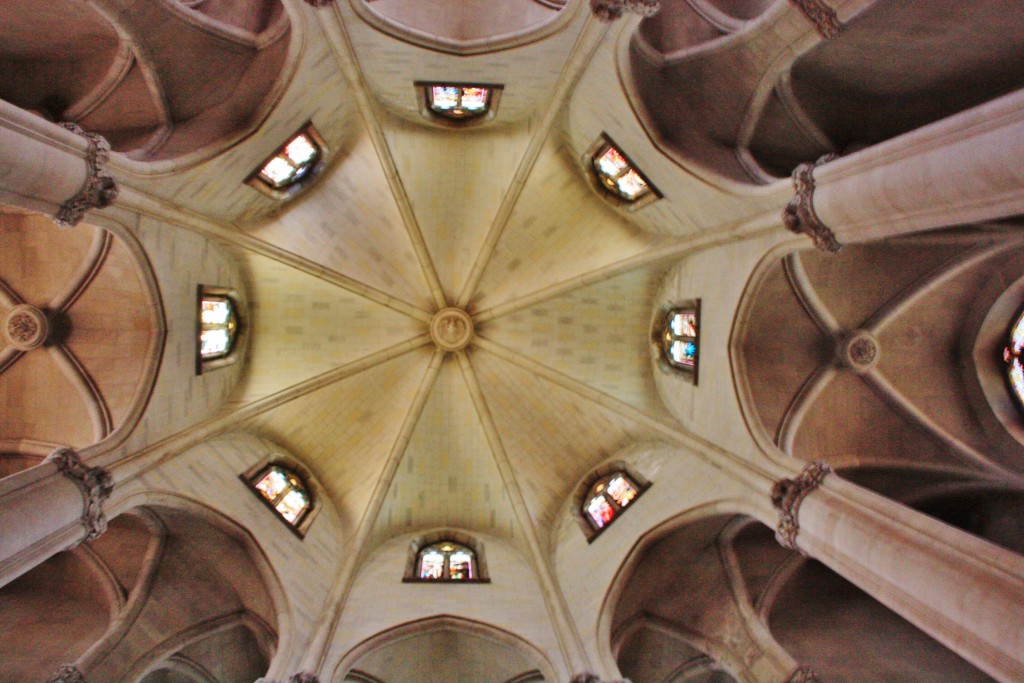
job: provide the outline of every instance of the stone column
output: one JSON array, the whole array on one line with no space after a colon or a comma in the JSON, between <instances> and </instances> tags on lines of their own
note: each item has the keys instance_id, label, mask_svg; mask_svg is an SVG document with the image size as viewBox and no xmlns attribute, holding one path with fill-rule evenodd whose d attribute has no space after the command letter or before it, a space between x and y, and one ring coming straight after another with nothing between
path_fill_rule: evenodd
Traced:
<instances>
[{"instance_id":1,"label":"stone column","mask_svg":"<svg viewBox=\"0 0 1024 683\"><path fill-rule=\"evenodd\" d=\"M59 552L74 547L83 541L95 539L106 530L106 520L102 507L113 488L112 478L105 470L83 464L74 450L63 448L52 453L41 465L14 474L0 482L0 587Z\"/></svg>"},{"instance_id":2,"label":"stone column","mask_svg":"<svg viewBox=\"0 0 1024 683\"><path fill-rule=\"evenodd\" d=\"M0 202L48 214L60 225L70 227L78 223L88 209L108 206L117 196L117 185L105 169L110 147L101 136L85 132L74 123L54 124L0 99Z\"/></svg>"},{"instance_id":3,"label":"stone column","mask_svg":"<svg viewBox=\"0 0 1024 683\"><path fill-rule=\"evenodd\" d=\"M1024 557L1011 552L844 480L819 463L811 463L797 477L777 482L772 498L780 512L778 535L780 542L818 560L976 666L1000 681L1024 681Z\"/></svg>"},{"instance_id":4,"label":"stone column","mask_svg":"<svg viewBox=\"0 0 1024 683\"><path fill-rule=\"evenodd\" d=\"M900 234L986 221L1024 213L1024 89L839 159L830 157L799 166L793 173L795 196L782 216L789 229L810 235L819 248L834 252L843 244L872 240Z\"/></svg>"}]
</instances>

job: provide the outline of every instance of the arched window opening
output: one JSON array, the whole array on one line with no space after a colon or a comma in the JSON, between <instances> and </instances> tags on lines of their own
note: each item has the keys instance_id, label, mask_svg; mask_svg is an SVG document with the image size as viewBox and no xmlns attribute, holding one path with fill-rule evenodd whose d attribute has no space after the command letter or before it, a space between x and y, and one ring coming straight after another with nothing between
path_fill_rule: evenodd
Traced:
<instances>
[{"instance_id":1,"label":"arched window opening","mask_svg":"<svg viewBox=\"0 0 1024 683\"><path fill-rule=\"evenodd\" d=\"M248 180L248 184L277 199L283 199L308 186L315 175L322 168L325 158L326 147L310 121L272 155L266 159Z\"/></svg>"},{"instance_id":2,"label":"arched window opening","mask_svg":"<svg viewBox=\"0 0 1024 683\"><path fill-rule=\"evenodd\" d=\"M1024 364L1022 364L1021 355L1024 350L1024 310L1022 310L1009 330L1007 346L1002 351L1003 360L1006 364L1006 370L1011 392L1014 396L1019 407L1024 408Z\"/></svg>"},{"instance_id":3,"label":"arched window opening","mask_svg":"<svg viewBox=\"0 0 1024 683\"><path fill-rule=\"evenodd\" d=\"M476 565L476 560L474 551L466 546L450 541L442 541L423 548L418 552L416 567L416 579L426 581L473 581L479 578Z\"/></svg>"},{"instance_id":4,"label":"arched window opening","mask_svg":"<svg viewBox=\"0 0 1024 683\"><path fill-rule=\"evenodd\" d=\"M653 201L661 196L647 178L607 135L603 134L588 153L592 169L601 188L617 199L635 208Z\"/></svg>"},{"instance_id":5,"label":"arched window opening","mask_svg":"<svg viewBox=\"0 0 1024 683\"><path fill-rule=\"evenodd\" d=\"M236 302L236 293L229 289L200 285L198 292L197 374L234 362L233 352L236 348L240 325Z\"/></svg>"},{"instance_id":6,"label":"arched window opening","mask_svg":"<svg viewBox=\"0 0 1024 683\"><path fill-rule=\"evenodd\" d=\"M462 126L479 124L494 117L502 89L502 85L486 84L461 84L426 82L415 82L421 113L425 118L451 126Z\"/></svg>"},{"instance_id":7,"label":"arched window opening","mask_svg":"<svg viewBox=\"0 0 1024 683\"><path fill-rule=\"evenodd\" d=\"M700 300L671 305L655 320L654 341L661 359L667 367L687 374L692 380L693 384L697 384L697 376L699 356Z\"/></svg>"},{"instance_id":8,"label":"arched window opening","mask_svg":"<svg viewBox=\"0 0 1024 683\"><path fill-rule=\"evenodd\" d=\"M253 488L267 505L276 512L279 517L291 527L297 529L311 509L311 499L303 480L295 473L278 464L274 464L262 469L252 483Z\"/></svg>"},{"instance_id":9,"label":"arched window opening","mask_svg":"<svg viewBox=\"0 0 1024 683\"><path fill-rule=\"evenodd\" d=\"M639 496L643 489L623 471L616 471L599 479L593 484L584 500L583 507L584 516L594 531L601 531L621 515L624 509L629 505Z\"/></svg>"}]
</instances>

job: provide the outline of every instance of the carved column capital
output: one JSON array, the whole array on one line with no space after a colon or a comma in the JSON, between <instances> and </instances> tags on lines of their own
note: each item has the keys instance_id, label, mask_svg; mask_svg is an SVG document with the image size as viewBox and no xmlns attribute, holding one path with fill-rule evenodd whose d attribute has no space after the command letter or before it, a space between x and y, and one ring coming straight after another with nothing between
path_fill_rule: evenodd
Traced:
<instances>
[{"instance_id":1,"label":"carved column capital","mask_svg":"<svg viewBox=\"0 0 1024 683\"><path fill-rule=\"evenodd\" d=\"M60 227L73 227L81 221L86 211L93 208L102 208L108 206L117 198L119 191L115 181L106 169L110 151L109 143L99 134L85 132L80 126L71 122L61 122L62 127L86 139L89 144L86 157L87 177L82 187L76 195L63 203L59 208L53 219Z\"/></svg>"},{"instance_id":2,"label":"carved column capital","mask_svg":"<svg viewBox=\"0 0 1024 683\"><path fill-rule=\"evenodd\" d=\"M48 456L46 460L56 463L59 471L74 482L82 492L84 503L82 522L87 532L84 540L92 541L106 531L107 521L102 509L102 503L111 495L114 485L111 475L104 469L85 465L74 450L69 448L59 448Z\"/></svg>"},{"instance_id":3,"label":"carved column capital","mask_svg":"<svg viewBox=\"0 0 1024 683\"><path fill-rule=\"evenodd\" d=\"M319 683L319 679L315 674L304 672L296 673L289 679L289 683Z\"/></svg>"},{"instance_id":4,"label":"carved column capital","mask_svg":"<svg viewBox=\"0 0 1024 683\"><path fill-rule=\"evenodd\" d=\"M819 679L815 671L811 667L803 666L799 666L785 683L819 683Z\"/></svg>"},{"instance_id":5,"label":"carved column capital","mask_svg":"<svg viewBox=\"0 0 1024 683\"><path fill-rule=\"evenodd\" d=\"M656 14L661 8L661 0L590 0L591 11L598 20L609 23L621 18L626 11L647 17Z\"/></svg>"},{"instance_id":6,"label":"carved column capital","mask_svg":"<svg viewBox=\"0 0 1024 683\"><path fill-rule=\"evenodd\" d=\"M792 0L813 24L820 35L828 40L836 37L843 25L839 20L836 11L831 7L820 0Z\"/></svg>"},{"instance_id":7,"label":"carved column capital","mask_svg":"<svg viewBox=\"0 0 1024 683\"><path fill-rule=\"evenodd\" d=\"M782 546L791 549L797 549L796 540L799 531L798 516L800 506L803 500L820 485L833 468L822 462L813 462L807 464L795 479L785 478L775 483L771 493L772 503L779 512L779 520L776 531L776 538Z\"/></svg>"},{"instance_id":8,"label":"carved column capital","mask_svg":"<svg viewBox=\"0 0 1024 683\"><path fill-rule=\"evenodd\" d=\"M47 683L87 683L86 679L79 669L73 664L65 664L60 667L54 675L47 680Z\"/></svg>"},{"instance_id":9,"label":"carved column capital","mask_svg":"<svg viewBox=\"0 0 1024 683\"><path fill-rule=\"evenodd\" d=\"M806 234L812 238L816 247L823 251L835 253L843 248L830 228L823 223L817 215L813 206L813 195L815 188L813 173L815 168L839 157L835 154L830 153L820 157L815 163L804 163L797 166L792 173L795 195L787 205L782 214L783 223L792 232Z\"/></svg>"}]
</instances>

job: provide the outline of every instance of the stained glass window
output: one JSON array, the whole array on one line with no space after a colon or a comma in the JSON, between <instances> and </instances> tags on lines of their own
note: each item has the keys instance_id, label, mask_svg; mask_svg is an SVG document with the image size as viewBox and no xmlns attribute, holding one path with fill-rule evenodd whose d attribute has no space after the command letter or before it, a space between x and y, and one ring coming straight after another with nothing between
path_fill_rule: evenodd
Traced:
<instances>
[{"instance_id":1,"label":"stained glass window","mask_svg":"<svg viewBox=\"0 0 1024 683\"><path fill-rule=\"evenodd\" d=\"M585 517L595 530L603 529L617 517L639 494L640 490L636 483L625 473L621 471L617 471L600 479L593 484L584 501L584 509Z\"/></svg>"},{"instance_id":2,"label":"stained glass window","mask_svg":"<svg viewBox=\"0 0 1024 683\"><path fill-rule=\"evenodd\" d=\"M316 169L323 159L323 145L310 123L305 128L299 131L270 157L253 176L261 184L276 194L298 185Z\"/></svg>"},{"instance_id":3,"label":"stained glass window","mask_svg":"<svg viewBox=\"0 0 1024 683\"><path fill-rule=\"evenodd\" d=\"M665 359L671 366L690 371L695 371L698 359L698 348L699 310L695 308L672 308L667 312L661 342Z\"/></svg>"},{"instance_id":4,"label":"stained glass window","mask_svg":"<svg viewBox=\"0 0 1024 683\"><path fill-rule=\"evenodd\" d=\"M199 353L202 361L214 360L225 357L232 351L238 327L238 323L233 302L229 297L221 295L201 294L199 302Z\"/></svg>"},{"instance_id":5,"label":"stained glass window","mask_svg":"<svg viewBox=\"0 0 1024 683\"><path fill-rule=\"evenodd\" d=\"M442 541L423 548L419 551L417 563L416 577L421 580L462 581L470 581L478 579L477 574L475 555L471 549L463 545L449 541Z\"/></svg>"},{"instance_id":6,"label":"stained glass window","mask_svg":"<svg viewBox=\"0 0 1024 683\"><path fill-rule=\"evenodd\" d=\"M253 487L277 514L289 524L294 527L298 526L311 506L310 498L305 486L300 478L292 472L279 465L271 465L260 472L253 483Z\"/></svg>"},{"instance_id":7,"label":"stained glass window","mask_svg":"<svg viewBox=\"0 0 1024 683\"><path fill-rule=\"evenodd\" d=\"M592 164L598 179L606 189L627 202L635 202L651 194L653 190L646 178L638 171L619 149L607 140L603 140L593 156Z\"/></svg>"},{"instance_id":8,"label":"stained glass window","mask_svg":"<svg viewBox=\"0 0 1024 683\"><path fill-rule=\"evenodd\" d=\"M1024 408L1024 366L1020 357L1024 351L1024 311L1021 311L1010 330L1008 344L1003 350L1003 359L1007 366L1007 373L1011 389L1020 406Z\"/></svg>"},{"instance_id":9,"label":"stained glass window","mask_svg":"<svg viewBox=\"0 0 1024 683\"><path fill-rule=\"evenodd\" d=\"M476 117L487 113L491 100L491 88L482 86L470 86L437 84L426 86L427 106L432 112L451 119L463 119Z\"/></svg>"}]
</instances>

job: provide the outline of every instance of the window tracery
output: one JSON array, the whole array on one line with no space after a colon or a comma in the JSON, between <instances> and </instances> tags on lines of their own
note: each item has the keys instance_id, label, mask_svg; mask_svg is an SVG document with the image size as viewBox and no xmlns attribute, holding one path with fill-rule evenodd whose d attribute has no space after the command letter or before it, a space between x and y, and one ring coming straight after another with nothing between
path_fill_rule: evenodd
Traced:
<instances>
[{"instance_id":1,"label":"window tracery","mask_svg":"<svg viewBox=\"0 0 1024 683\"><path fill-rule=\"evenodd\" d=\"M634 206L641 206L661 196L647 178L607 135L603 135L592 148L589 155L591 168L600 186L608 193L625 203Z\"/></svg>"},{"instance_id":2,"label":"window tracery","mask_svg":"<svg viewBox=\"0 0 1024 683\"><path fill-rule=\"evenodd\" d=\"M1024 364L1022 364L1021 356L1024 351L1024 310L1022 310L1009 330L1007 343L1002 352L1003 361L1006 365L1007 376L1011 390L1017 402L1018 406L1024 409Z\"/></svg>"},{"instance_id":3,"label":"window tracery","mask_svg":"<svg viewBox=\"0 0 1024 683\"><path fill-rule=\"evenodd\" d=\"M618 470L597 480L590 488L584 499L583 508L584 516L595 532L605 528L621 515L622 511L638 497L642 490L640 486L630 478L626 472Z\"/></svg>"},{"instance_id":4,"label":"window tracery","mask_svg":"<svg viewBox=\"0 0 1024 683\"><path fill-rule=\"evenodd\" d=\"M295 530L300 526L311 509L312 502L306 486L299 475L279 464L273 464L262 469L252 481L252 488L270 508L285 522Z\"/></svg>"},{"instance_id":5,"label":"window tracery","mask_svg":"<svg viewBox=\"0 0 1024 683\"><path fill-rule=\"evenodd\" d=\"M265 160L247 182L267 194L276 198L283 199L306 187L324 163L326 147L311 123L307 123L272 155Z\"/></svg>"},{"instance_id":6,"label":"window tracery","mask_svg":"<svg viewBox=\"0 0 1024 683\"><path fill-rule=\"evenodd\" d=\"M235 351L240 330L240 321L234 292L228 289L201 285L198 292L197 329L197 374L234 362L233 352Z\"/></svg>"},{"instance_id":7,"label":"window tracery","mask_svg":"<svg viewBox=\"0 0 1024 683\"><path fill-rule=\"evenodd\" d=\"M476 563L476 559L474 551L468 547L451 541L442 541L422 548L417 555L416 570L416 579L426 581L472 581L479 578Z\"/></svg>"},{"instance_id":8,"label":"window tracery","mask_svg":"<svg viewBox=\"0 0 1024 683\"><path fill-rule=\"evenodd\" d=\"M479 124L494 118L502 89L502 85L426 82L418 81L413 85L416 87L421 113L424 117L441 124L452 127L460 127Z\"/></svg>"},{"instance_id":9,"label":"window tracery","mask_svg":"<svg viewBox=\"0 0 1024 683\"><path fill-rule=\"evenodd\" d=\"M683 372L691 377L693 383L697 385L697 375L700 352L699 332L700 328L700 299L667 306L655 321L654 342L661 359L667 368Z\"/></svg>"}]
</instances>

